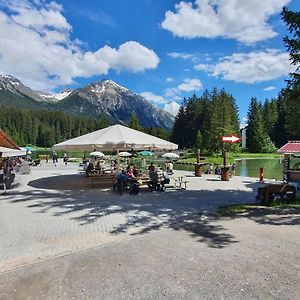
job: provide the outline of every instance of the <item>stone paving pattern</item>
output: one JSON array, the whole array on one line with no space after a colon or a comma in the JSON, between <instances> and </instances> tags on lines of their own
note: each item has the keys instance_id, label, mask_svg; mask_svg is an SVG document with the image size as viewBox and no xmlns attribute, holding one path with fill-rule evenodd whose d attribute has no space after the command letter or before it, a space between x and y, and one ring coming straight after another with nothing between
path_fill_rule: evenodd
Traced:
<instances>
[{"instance_id":1,"label":"stone paving pattern","mask_svg":"<svg viewBox=\"0 0 300 300\"><path fill-rule=\"evenodd\" d=\"M173 227L179 222L198 214L205 215L216 210L218 206L234 203L247 203L254 202L258 184L255 179L235 176L231 178L229 182L222 182L216 175L205 175L197 178L192 176L192 172L182 171L176 171L173 177L187 175L187 190L180 190L171 189L164 192L149 192L145 189L135 196L127 194L119 195L106 189L99 188L96 184L91 184L84 174L78 172L78 165L74 163L66 166L61 163L55 166L51 163L44 163L40 166L32 167L31 174L23 175L17 175L13 188L0 196L0 272L51 258L92 248L112 242L120 241L155 230L162 226Z\"/></svg>"}]
</instances>

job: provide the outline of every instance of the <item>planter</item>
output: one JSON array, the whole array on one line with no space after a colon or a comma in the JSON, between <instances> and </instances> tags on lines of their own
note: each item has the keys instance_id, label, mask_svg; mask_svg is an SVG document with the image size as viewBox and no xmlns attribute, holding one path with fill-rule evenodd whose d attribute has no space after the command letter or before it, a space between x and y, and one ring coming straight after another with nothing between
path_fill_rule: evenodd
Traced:
<instances>
[{"instance_id":1,"label":"planter","mask_svg":"<svg viewBox=\"0 0 300 300\"><path fill-rule=\"evenodd\" d=\"M222 167L221 170L221 180L224 181L229 181L229 171L230 167Z\"/></svg>"},{"instance_id":2,"label":"planter","mask_svg":"<svg viewBox=\"0 0 300 300\"><path fill-rule=\"evenodd\" d=\"M201 171L201 164L196 163L194 164L195 168L195 176L197 177L201 177L202 176Z\"/></svg>"}]
</instances>

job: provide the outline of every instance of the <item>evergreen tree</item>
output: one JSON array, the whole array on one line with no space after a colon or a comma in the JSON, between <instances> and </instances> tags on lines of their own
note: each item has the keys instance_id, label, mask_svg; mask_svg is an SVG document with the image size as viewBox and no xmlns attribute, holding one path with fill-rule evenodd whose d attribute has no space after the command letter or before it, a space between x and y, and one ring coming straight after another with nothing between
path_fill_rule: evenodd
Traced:
<instances>
[{"instance_id":1,"label":"evergreen tree","mask_svg":"<svg viewBox=\"0 0 300 300\"><path fill-rule=\"evenodd\" d=\"M136 113L132 113L131 119L129 125L130 128L137 130L141 130L142 128L139 121L138 116L137 117Z\"/></svg>"},{"instance_id":2,"label":"evergreen tree","mask_svg":"<svg viewBox=\"0 0 300 300\"><path fill-rule=\"evenodd\" d=\"M285 36L283 40L289 52L290 56L291 63L296 66L296 71L290 74L291 76L290 80L288 80L288 84L287 88L283 92L283 96L285 97L286 107L286 124L287 134L289 139L299 139L300 135L300 128L299 124L300 116L300 76L299 72L300 62L300 12L294 12L284 7L281 14L284 21L288 27L288 30L291 36Z\"/></svg>"},{"instance_id":3,"label":"evergreen tree","mask_svg":"<svg viewBox=\"0 0 300 300\"><path fill-rule=\"evenodd\" d=\"M179 145L179 148L186 148L187 146L186 147L187 142L185 134L187 130L186 127L186 121L185 108L183 104L180 107L178 112L175 118L175 120L172 131L171 140L175 143Z\"/></svg>"},{"instance_id":4,"label":"evergreen tree","mask_svg":"<svg viewBox=\"0 0 300 300\"><path fill-rule=\"evenodd\" d=\"M196 135L195 140L194 148L195 150L200 149L202 149L202 136L200 130L198 130Z\"/></svg>"},{"instance_id":5,"label":"evergreen tree","mask_svg":"<svg viewBox=\"0 0 300 300\"><path fill-rule=\"evenodd\" d=\"M246 137L246 146L250 152L256 152L260 153L267 152L271 152L275 150L275 147L267 133L263 119L262 108L261 104L259 103L256 98L252 98L251 101L248 112L248 124Z\"/></svg>"},{"instance_id":6,"label":"evergreen tree","mask_svg":"<svg viewBox=\"0 0 300 300\"><path fill-rule=\"evenodd\" d=\"M278 132L275 131L276 127L276 125L278 122L278 113L277 102L274 98L270 101L267 99L264 104L263 107L263 117L265 124L266 130L272 141L275 141Z\"/></svg>"}]
</instances>

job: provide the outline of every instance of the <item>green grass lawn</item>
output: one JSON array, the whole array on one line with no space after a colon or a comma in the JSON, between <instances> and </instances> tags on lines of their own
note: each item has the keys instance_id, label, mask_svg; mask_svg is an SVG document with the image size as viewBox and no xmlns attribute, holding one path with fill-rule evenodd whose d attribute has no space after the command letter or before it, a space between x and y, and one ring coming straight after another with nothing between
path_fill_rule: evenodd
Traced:
<instances>
[{"instance_id":1,"label":"green grass lawn","mask_svg":"<svg viewBox=\"0 0 300 300\"><path fill-rule=\"evenodd\" d=\"M252 158L261 159L280 158L281 156L280 154L274 153L229 153L228 151L227 156L227 161L231 161L241 159L250 159ZM201 163L223 164L223 158L220 154L219 156L208 156L203 160L201 160ZM182 158L177 161L180 163L196 163L196 157L191 157L187 158Z\"/></svg>"},{"instance_id":2,"label":"green grass lawn","mask_svg":"<svg viewBox=\"0 0 300 300\"><path fill-rule=\"evenodd\" d=\"M218 213L224 216L245 212L252 210L260 209L268 207L279 208L283 208L281 209L287 208L300 209L300 198L296 199L288 200L277 200L267 205L251 204L240 204L225 206L223 206L218 209Z\"/></svg>"}]
</instances>

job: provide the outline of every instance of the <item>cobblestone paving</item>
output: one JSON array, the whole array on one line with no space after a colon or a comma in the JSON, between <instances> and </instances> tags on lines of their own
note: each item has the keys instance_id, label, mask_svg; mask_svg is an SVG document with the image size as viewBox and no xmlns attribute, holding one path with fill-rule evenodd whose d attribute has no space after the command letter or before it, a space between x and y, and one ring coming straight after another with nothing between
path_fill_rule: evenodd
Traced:
<instances>
[{"instance_id":1,"label":"cobblestone paving","mask_svg":"<svg viewBox=\"0 0 300 300\"><path fill-rule=\"evenodd\" d=\"M194 214L214 211L218 206L233 203L254 202L257 185L254 179L242 177L234 177L228 182L221 182L217 176L207 175L200 178L192 177L190 172L177 171L174 176L190 175L187 179L187 190L170 190L164 193L143 191L138 195L132 196L127 194L119 195L107 190L99 189L96 184L91 186L88 179L82 174L78 174L78 167L74 164L65 165L61 164L55 166L51 163L32 168L31 174L17 176L13 189L9 190L6 195L0 195L0 270L4 271L15 267L38 262L45 259L99 246L107 243L119 241L157 229L162 226L169 226Z\"/></svg>"}]
</instances>

